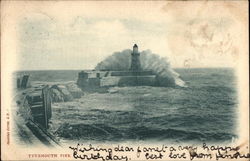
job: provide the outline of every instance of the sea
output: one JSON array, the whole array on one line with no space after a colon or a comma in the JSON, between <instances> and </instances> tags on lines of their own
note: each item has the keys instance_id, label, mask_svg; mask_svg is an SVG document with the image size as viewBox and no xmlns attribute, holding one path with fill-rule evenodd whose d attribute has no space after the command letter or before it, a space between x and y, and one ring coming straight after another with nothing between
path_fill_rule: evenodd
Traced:
<instances>
[{"instance_id":1,"label":"sea","mask_svg":"<svg viewBox=\"0 0 250 161\"><path fill-rule=\"evenodd\" d=\"M148 86L126 87L111 87L108 92L101 93L95 92L89 93L84 91L84 95L80 98L70 102L53 103L52 108L52 118L50 122L50 131L57 137L63 140L70 141L123 142L129 141L134 142L138 141L143 142L161 142L165 141L173 143L190 142L195 142L200 143L204 142L211 143L229 143L238 138L236 126L237 128L238 110L237 83L233 68L191 68L185 69L179 68L174 70L179 74L181 79L186 83L187 87L154 87ZM49 71L22 71L17 74L30 74L30 78L31 82L55 82L57 83L77 80L79 70L53 70Z\"/></svg>"}]
</instances>

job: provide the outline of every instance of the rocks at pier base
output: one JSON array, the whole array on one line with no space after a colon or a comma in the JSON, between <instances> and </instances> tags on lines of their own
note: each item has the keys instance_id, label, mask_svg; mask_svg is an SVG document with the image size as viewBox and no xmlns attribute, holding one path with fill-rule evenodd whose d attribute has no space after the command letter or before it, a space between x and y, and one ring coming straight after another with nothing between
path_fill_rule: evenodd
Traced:
<instances>
[{"instance_id":1,"label":"rocks at pier base","mask_svg":"<svg viewBox=\"0 0 250 161\"><path fill-rule=\"evenodd\" d=\"M64 102L64 97L62 93L57 89L55 88L51 88L50 90L52 101L53 102Z\"/></svg>"},{"instance_id":2,"label":"rocks at pier base","mask_svg":"<svg viewBox=\"0 0 250 161\"><path fill-rule=\"evenodd\" d=\"M70 101L74 100L73 99L73 97L66 87L65 85L55 85L50 88L54 88L58 90L63 96L65 102Z\"/></svg>"},{"instance_id":3,"label":"rocks at pier base","mask_svg":"<svg viewBox=\"0 0 250 161\"><path fill-rule=\"evenodd\" d=\"M69 84L59 85L52 85L50 89L51 94L52 102L64 102L71 101L75 98L79 98L84 94L80 88L79 89L75 83L67 83Z\"/></svg>"},{"instance_id":4,"label":"rocks at pier base","mask_svg":"<svg viewBox=\"0 0 250 161\"><path fill-rule=\"evenodd\" d=\"M71 94L73 97L74 98L79 98L84 94L82 90L79 88L78 87L75 83L69 83L67 84L66 85L66 86L68 90Z\"/></svg>"},{"instance_id":5,"label":"rocks at pier base","mask_svg":"<svg viewBox=\"0 0 250 161\"><path fill-rule=\"evenodd\" d=\"M49 94L51 98L52 102L64 102L73 101L73 99L77 99L84 95L84 92L79 88L78 87L76 83L72 81L73 82L57 83L58 84L51 82L47 83L41 82L32 82L32 86L28 88L22 89L19 91L23 93L23 97L32 93L39 91L47 85L49 86Z\"/></svg>"}]
</instances>

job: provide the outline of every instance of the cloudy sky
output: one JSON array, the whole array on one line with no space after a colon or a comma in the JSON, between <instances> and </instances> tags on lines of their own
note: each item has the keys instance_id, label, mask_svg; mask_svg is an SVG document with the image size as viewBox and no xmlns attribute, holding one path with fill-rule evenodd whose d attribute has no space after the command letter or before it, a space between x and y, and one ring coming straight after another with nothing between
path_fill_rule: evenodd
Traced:
<instances>
[{"instance_id":1,"label":"cloudy sky","mask_svg":"<svg viewBox=\"0 0 250 161\"><path fill-rule=\"evenodd\" d=\"M53 2L36 2L17 5L16 7L22 9L16 21L17 43L17 51L19 66L19 70L38 70L61 69L92 69L99 62L116 51L121 51L132 47L134 43L138 44L140 50L145 50L149 49L153 52L163 57L167 57L173 67L232 67L237 63L237 59L242 51L240 47L245 40L241 38L245 31L244 24L244 18L240 13L245 11L235 1L233 5L222 2L218 2L214 3L210 2L175 2L171 1L167 2L134 2L130 1L116 2L79 2L71 3L67 1L61 2Z\"/></svg>"}]
</instances>

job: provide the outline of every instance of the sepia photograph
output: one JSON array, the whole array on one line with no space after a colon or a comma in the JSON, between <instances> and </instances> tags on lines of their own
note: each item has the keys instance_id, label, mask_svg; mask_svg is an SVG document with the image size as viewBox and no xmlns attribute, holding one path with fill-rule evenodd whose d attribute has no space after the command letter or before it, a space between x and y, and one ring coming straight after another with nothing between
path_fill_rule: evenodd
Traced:
<instances>
[{"instance_id":1,"label":"sepia photograph","mask_svg":"<svg viewBox=\"0 0 250 161\"><path fill-rule=\"evenodd\" d=\"M1 147L3 160L170 160L220 160L235 159L246 160L250 158L249 147L249 72L248 5L246 1L108 1L11 1L1 1Z\"/></svg>"}]
</instances>

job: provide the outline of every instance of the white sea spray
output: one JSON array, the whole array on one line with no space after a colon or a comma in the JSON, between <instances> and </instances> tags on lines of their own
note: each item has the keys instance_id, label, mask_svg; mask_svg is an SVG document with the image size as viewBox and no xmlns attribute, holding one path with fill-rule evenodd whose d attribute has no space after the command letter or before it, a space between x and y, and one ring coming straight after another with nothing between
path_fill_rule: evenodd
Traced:
<instances>
[{"instance_id":1,"label":"white sea spray","mask_svg":"<svg viewBox=\"0 0 250 161\"><path fill-rule=\"evenodd\" d=\"M150 70L157 75L158 84L161 86L174 86L187 87L184 81L180 78L179 74L172 69L170 63L167 58L163 58L153 53L149 50L145 50L140 53L140 58L142 70ZM98 70L111 70L115 71L124 70L129 70L131 61L131 52L133 52L129 49L127 49L120 52L115 52L110 56L109 56L105 59L96 65L95 69Z\"/></svg>"}]
</instances>

